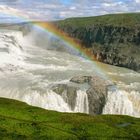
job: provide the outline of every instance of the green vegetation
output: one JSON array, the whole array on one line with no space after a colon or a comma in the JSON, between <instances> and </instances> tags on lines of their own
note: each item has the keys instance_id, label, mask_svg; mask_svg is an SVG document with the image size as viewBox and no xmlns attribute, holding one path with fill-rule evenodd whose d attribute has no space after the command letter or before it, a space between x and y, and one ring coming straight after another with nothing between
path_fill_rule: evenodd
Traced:
<instances>
[{"instance_id":1,"label":"green vegetation","mask_svg":"<svg viewBox=\"0 0 140 140\"><path fill-rule=\"evenodd\" d=\"M83 140L119 140L117 139L126 140L138 140L140 137L140 119L127 116L104 115L98 116L91 116L84 114L80 114L61 113L53 111L50 111L30 106L25 103L13 100L8 99L0 98L0 136L1 140L22 140L27 139L32 140L66 140L64 139L74 140L78 139Z\"/></svg>"},{"instance_id":2,"label":"green vegetation","mask_svg":"<svg viewBox=\"0 0 140 140\"><path fill-rule=\"evenodd\" d=\"M140 26L140 13L128 13L124 14L113 14L100 16L92 17L87 17L75 18L71 18L67 19L57 22L61 27L62 25L62 27L66 25L67 25L75 27L74 26L82 27L94 25L104 25L121 26Z\"/></svg>"},{"instance_id":3,"label":"green vegetation","mask_svg":"<svg viewBox=\"0 0 140 140\"><path fill-rule=\"evenodd\" d=\"M95 58L102 62L113 65L132 69L138 72L140 72L140 13L129 13L125 14L116 14L99 16L95 17L71 18L60 21L54 22L54 23L58 28L59 29L65 32L71 37L79 41L84 48L90 48L91 51L90 54L93 54Z\"/></svg>"}]
</instances>

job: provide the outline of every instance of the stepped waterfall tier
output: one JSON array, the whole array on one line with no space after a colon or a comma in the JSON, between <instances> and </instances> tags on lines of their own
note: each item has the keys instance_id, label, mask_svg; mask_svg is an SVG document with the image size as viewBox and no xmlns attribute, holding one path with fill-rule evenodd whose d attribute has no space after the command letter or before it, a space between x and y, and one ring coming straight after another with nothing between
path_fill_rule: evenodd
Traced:
<instances>
[{"instance_id":1,"label":"stepped waterfall tier","mask_svg":"<svg viewBox=\"0 0 140 140\"><path fill-rule=\"evenodd\" d=\"M25 24L16 24L3 27L0 30L0 98L1 97L9 98L18 100L23 101L29 104L46 109L59 111L62 112L78 112L85 113L93 115L98 114L120 114L133 116L140 117L140 73L127 69L87 60L82 54L71 47L65 42L64 42L58 37L48 32L44 32L44 31L34 26L27 23Z\"/></svg>"}]
</instances>

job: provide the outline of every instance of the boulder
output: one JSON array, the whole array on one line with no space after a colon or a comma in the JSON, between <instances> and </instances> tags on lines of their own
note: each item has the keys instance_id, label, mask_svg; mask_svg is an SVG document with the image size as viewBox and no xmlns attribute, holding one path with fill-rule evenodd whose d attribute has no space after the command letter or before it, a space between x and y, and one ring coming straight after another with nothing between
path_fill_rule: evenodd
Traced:
<instances>
[{"instance_id":1,"label":"boulder","mask_svg":"<svg viewBox=\"0 0 140 140\"><path fill-rule=\"evenodd\" d=\"M70 82L79 83L80 84L89 83L92 77L93 76L75 76L77 77L73 77L70 81Z\"/></svg>"},{"instance_id":2,"label":"boulder","mask_svg":"<svg viewBox=\"0 0 140 140\"><path fill-rule=\"evenodd\" d=\"M75 76L77 77L73 77L69 82L74 84L58 84L53 86L52 89L55 93L59 94L70 107L73 111L76 105L77 91L83 88L83 84L88 84L88 88L86 90L87 96L88 98L89 114L94 115L98 114L102 114L102 112L107 100L107 95L108 87L114 85L114 84L109 81L98 76ZM77 83L80 86L76 86Z\"/></svg>"},{"instance_id":3,"label":"boulder","mask_svg":"<svg viewBox=\"0 0 140 140\"><path fill-rule=\"evenodd\" d=\"M82 84L85 83L89 84L89 87L86 92L88 96L89 110L89 114L95 115L96 114L102 114L102 112L107 100L107 95L108 87L114 85L114 83L113 83L108 80L102 78L98 76L75 76L77 77L73 77L70 81L76 83Z\"/></svg>"},{"instance_id":4,"label":"boulder","mask_svg":"<svg viewBox=\"0 0 140 140\"><path fill-rule=\"evenodd\" d=\"M78 88L73 86L70 86L66 84L56 84L58 85L54 85L52 88L53 91L61 96L62 96L62 97L67 104L68 102L69 107L70 105L71 110L74 110L75 104L76 106L76 102L77 92Z\"/></svg>"}]
</instances>

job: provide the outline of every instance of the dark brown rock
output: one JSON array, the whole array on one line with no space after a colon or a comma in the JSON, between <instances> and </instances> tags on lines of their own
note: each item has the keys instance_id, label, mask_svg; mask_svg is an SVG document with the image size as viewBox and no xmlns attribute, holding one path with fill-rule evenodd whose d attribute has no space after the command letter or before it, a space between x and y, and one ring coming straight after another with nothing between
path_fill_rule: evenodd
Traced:
<instances>
[{"instance_id":1,"label":"dark brown rock","mask_svg":"<svg viewBox=\"0 0 140 140\"><path fill-rule=\"evenodd\" d=\"M69 81L72 82L81 84L88 83L89 83L92 77L90 76L76 76L78 77L74 77Z\"/></svg>"}]
</instances>

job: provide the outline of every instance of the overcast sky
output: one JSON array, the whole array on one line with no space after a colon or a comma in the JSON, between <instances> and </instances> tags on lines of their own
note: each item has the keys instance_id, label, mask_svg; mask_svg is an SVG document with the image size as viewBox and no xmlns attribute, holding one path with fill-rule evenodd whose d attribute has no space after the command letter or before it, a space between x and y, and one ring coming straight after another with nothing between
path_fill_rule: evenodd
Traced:
<instances>
[{"instance_id":1,"label":"overcast sky","mask_svg":"<svg viewBox=\"0 0 140 140\"><path fill-rule=\"evenodd\" d=\"M111 13L130 12L140 12L140 0L0 0L0 21L10 21L8 22L15 21L19 21L24 19L29 20L55 20L62 19L70 17L93 16L102 15Z\"/></svg>"}]
</instances>

